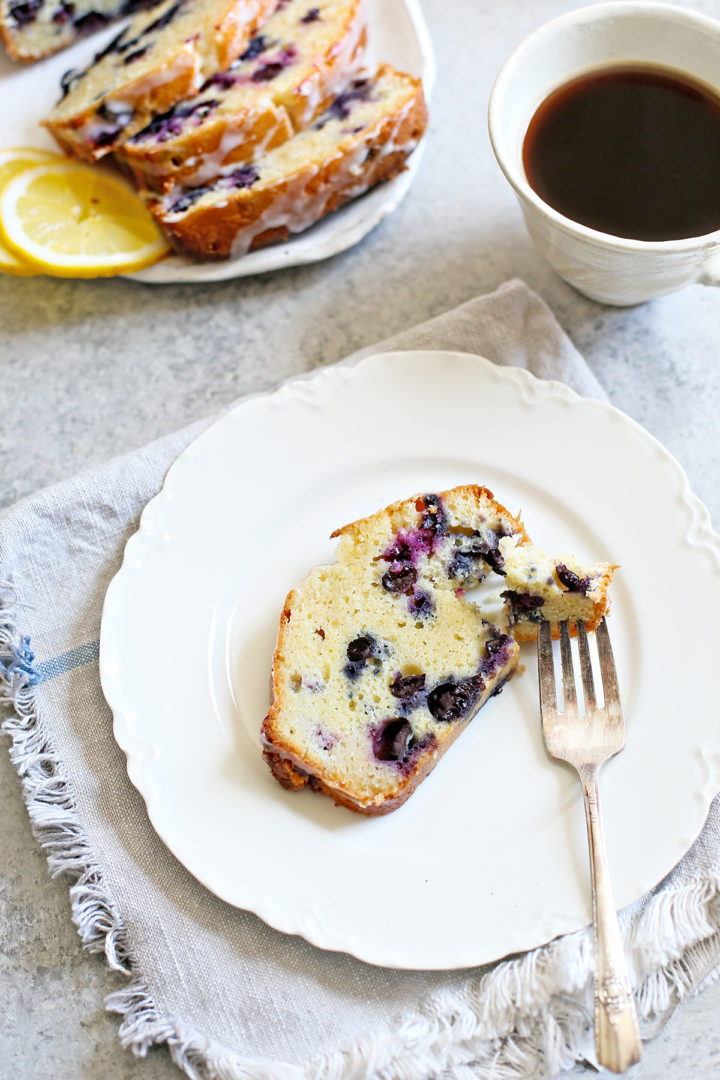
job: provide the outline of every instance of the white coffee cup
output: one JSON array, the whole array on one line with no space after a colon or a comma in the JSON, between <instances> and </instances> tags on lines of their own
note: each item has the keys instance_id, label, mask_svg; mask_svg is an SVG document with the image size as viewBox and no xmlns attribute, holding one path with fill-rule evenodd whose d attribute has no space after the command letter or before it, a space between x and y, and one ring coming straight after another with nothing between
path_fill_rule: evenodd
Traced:
<instances>
[{"instance_id":1,"label":"white coffee cup","mask_svg":"<svg viewBox=\"0 0 720 1080\"><path fill-rule=\"evenodd\" d=\"M572 11L548 22L529 35L508 58L497 77L489 103L489 135L498 163L517 195L531 239L563 279L590 298L613 305L631 305L670 293L693 282L720 285L720 229L699 237L665 241L644 241L627 239L600 232L569 219L544 202L529 185L523 166L522 151L525 134L535 111L553 90L582 74L612 65L633 63L652 64L680 72L720 94L720 21L679 7L642 0L617 0Z\"/></svg>"}]
</instances>

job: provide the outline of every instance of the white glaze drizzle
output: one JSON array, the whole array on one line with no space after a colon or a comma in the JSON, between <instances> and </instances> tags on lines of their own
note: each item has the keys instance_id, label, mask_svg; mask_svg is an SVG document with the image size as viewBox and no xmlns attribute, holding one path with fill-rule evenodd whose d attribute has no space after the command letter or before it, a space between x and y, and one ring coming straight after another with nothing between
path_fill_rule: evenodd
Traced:
<instances>
[{"instance_id":1,"label":"white glaze drizzle","mask_svg":"<svg viewBox=\"0 0 720 1080\"><path fill-rule=\"evenodd\" d=\"M357 143L342 152L342 160L330 187L322 186L314 193L309 190L323 163L310 165L291 178L266 209L253 222L238 230L232 242L230 257L237 258L247 253L256 237L270 229L285 228L291 233L301 232L322 218L331 199L340 192L347 201L363 193L368 189L367 171L363 167L370 149L377 151L372 161L373 169L378 161L392 153L402 151L406 156L414 149L417 140L410 140L398 145L397 136L403 122L415 103L411 98L398 113L382 144L359 136Z\"/></svg>"},{"instance_id":2,"label":"white glaze drizzle","mask_svg":"<svg viewBox=\"0 0 720 1080\"><path fill-rule=\"evenodd\" d=\"M124 109L133 112L139 102L157 88L181 76L189 69L194 69L191 88L194 93L198 86L197 58L193 48L184 47L174 58L171 64L149 72L145 76L116 94L109 95L102 104L119 112ZM84 124L74 129L73 137L76 141L93 143L101 134L117 132L117 125L110 120L105 120L95 112ZM132 119L123 131L129 134L133 129Z\"/></svg>"}]
</instances>

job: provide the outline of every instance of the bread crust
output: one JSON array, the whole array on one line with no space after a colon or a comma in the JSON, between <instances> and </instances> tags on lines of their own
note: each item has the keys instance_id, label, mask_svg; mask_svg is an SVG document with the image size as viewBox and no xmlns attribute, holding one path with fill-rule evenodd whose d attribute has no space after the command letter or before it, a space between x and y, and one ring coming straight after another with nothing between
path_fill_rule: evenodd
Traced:
<instances>
[{"instance_id":1,"label":"bread crust","mask_svg":"<svg viewBox=\"0 0 720 1080\"><path fill-rule=\"evenodd\" d=\"M511 526L514 533L520 536L522 544L529 544L531 541L523 522L519 516L514 515L496 499L489 488L479 485L467 484L437 493L440 499L445 500L452 495L474 499L480 504L484 504L497 516L506 519ZM336 529L331 535L331 540L346 535L361 536L377 515L368 516ZM406 499L399 500L387 507L383 512L388 514L391 518L402 511L409 501L423 498L423 492Z\"/></svg>"},{"instance_id":2,"label":"bread crust","mask_svg":"<svg viewBox=\"0 0 720 1080\"><path fill-rule=\"evenodd\" d=\"M435 767L440 759L469 725L491 695L497 692L517 669L519 653L517 646L510 666L501 684L492 686L481 695L471 713L464 719L448 725L447 730L421 757L407 781L397 783L394 795L377 797L367 800L358 799L346 790L327 782L323 776L305 771L303 761L289 749L287 744L274 726L274 708L270 709L262 725L263 756L276 780L287 790L296 791L308 786L314 791L329 796L337 805L370 817L381 816L392 812L404 804Z\"/></svg>"},{"instance_id":3,"label":"bread crust","mask_svg":"<svg viewBox=\"0 0 720 1080\"><path fill-rule=\"evenodd\" d=\"M519 646L513 641L510 651L510 658L499 682L489 681L469 714L464 718L445 725L442 732L418 756L409 775L399 776L390 793L364 798L328 780L327 776L314 769L295 752L284 736L278 721L286 702L281 676L288 645L288 634L293 612L298 607L299 593L295 587L287 595L280 618L272 665L271 695L272 703L261 725L261 736L264 758L274 777L285 789L295 791L307 786L330 797L337 804L367 816L378 816L392 812L404 803L423 781L489 698L498 691L517 669L519 658ZM520 543L531 542L522 522L503 507L487 488L477 485L464 485L438 494L440 500L446 501L453 495L475 501L481 510L491 512L507 522L521 539ZM330 538L355 538L360 541L372 524L383 518L392 519L425 496L417 495L398 501L371 515L336 529Z\"/></svg>"}]
</instances>

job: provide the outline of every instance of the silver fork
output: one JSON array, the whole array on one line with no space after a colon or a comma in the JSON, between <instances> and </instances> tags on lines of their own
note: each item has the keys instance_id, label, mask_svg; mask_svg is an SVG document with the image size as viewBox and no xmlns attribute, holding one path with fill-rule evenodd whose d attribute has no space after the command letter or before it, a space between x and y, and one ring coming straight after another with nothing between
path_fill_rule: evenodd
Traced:
<instances>
[{"instance_id":1,"label":"silver fork","mask_svg":"<svg viewBox=\"0 0 720 1080\"><path fill-rule=\"evenodd\" d=\"M604 707L597 705L588 639L584 622L577 621L577 636L585 709L584 718L579 713L568 622L560 623L560 642L564 711L558 711L550 623L544 620L538 627L538 663L542 725L546 747L552 756L573 766L578 772L582 785L589 845L596 970L594 992L595 1043L598 1062L618 1074L641 1059L641 1044L634 1001L630 987L610 879L600 804L598 779L602 765L625 747L625 732L615 666L607 627L603 618L595 633L603 689Z\"/></svg>"}]
</instances>

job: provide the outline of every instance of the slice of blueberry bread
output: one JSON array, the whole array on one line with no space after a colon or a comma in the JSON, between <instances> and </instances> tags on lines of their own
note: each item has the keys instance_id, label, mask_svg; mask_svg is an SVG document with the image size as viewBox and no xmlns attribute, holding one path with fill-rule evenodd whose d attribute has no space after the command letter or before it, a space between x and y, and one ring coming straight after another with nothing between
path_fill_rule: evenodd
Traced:
<instances>
[{"instance_id":1,"label":"slice of blueberry bread","mask_svg":"<svg viewBox=\"0 0 720 1080\"><path fill-rule=\"evenodd\" d=\"M158 0L0 0L0 35L11 58L23 61L33 61L52 54L119 18L152 6Z\"/></svg>"},{"instance_id":2,"label":"slice of blueberry bread","mask_svg":"<svg viewBox=\"0 0 720 1080\"><path fill-rule=\"evenodd\" d=\"M487 489L471 486L402 501L332 534L340 537L335 565L314 569L304 583L290 593L283 610L273 664L273 703L262 727L264 755L275 778L288 789L310 786L353 810L369 815L385 814L401 805L432 769L487 699L498 691L516 668L519 648L513 638L484 619L482 612L464 597L464 588L477 583L500 564L499 542L505 536L527 543L523 524L495 501Z\"/></svg>"},{"instance_id":3,"label":"slice of blueberry bread","mask_svg":"<svg viewBox=\"0 0 720 1080\"><path fill-rule=\"evenodd\" d=\"M255 32L277 6L278 0L164 0L152 10L140 12L97 56L85 71L68 71L61 82L62 97L44 123L62 147L82 158L94 161L110 152L121 142L147 125L154 114L168 110L181 99L194 94L212 75L224 70L246 50Z\"/></svg>"},{"instance_id":4,"label":"slice of blueberry bread","mask_svg":"<svg viewBox=\"0 0 720 1080\"><path fill-rule=\"evenodd\" d=\"M537 625L540 620L549 620L554 638L559 636L558 622L583 620L588 631L594 630L609 608L608 590L617 566L605 562L583 563L572 554L550 554L533 545L519 545L512 536L500 540L499 548L502 560L506 587L502 594L509 605L513 626L513 634L517 641L531 641L537 639Z\"/></svg>"},{"instance_id":5,"label":"slice of blueberry bread","mask_svg":"<svg viewBox=\"0 0 720 1080\"><path fill-rule=\"evenodd\" d=\"M427 113L421 82L384 64L374 75L352 81L311 125L276 148L205 186L172 189L171 193L149 199L149 207L178 253L202 261L240 256L251 250L302 231L344 203L403 170L407 158L425 132Z\"/></svg>"},{"instance_id":6,"label":"slice of blueberry bread","mask_svg":"<svg viewBox=\"0 0 720 1080\"><path fill-rule=\"evenodd\" d=\"M366 37L365 0L286 0L262 28L239 59L224 72L211 76L197 95L154 117L148 126L125 142L116 155L141 186L164 192L174 185L199 186L281 144L291 135L307 126L352 77L364 60Z\"/></svg>"}]
</instances>

